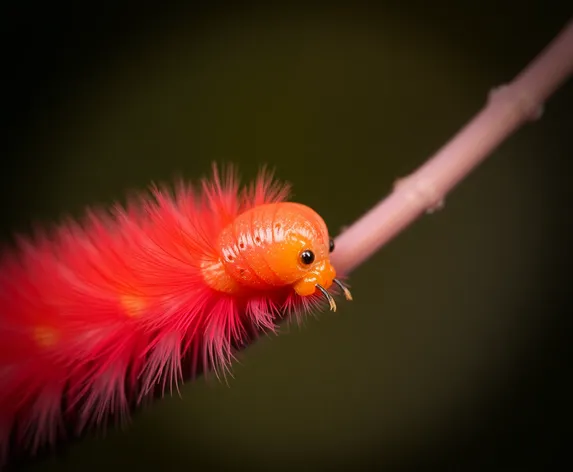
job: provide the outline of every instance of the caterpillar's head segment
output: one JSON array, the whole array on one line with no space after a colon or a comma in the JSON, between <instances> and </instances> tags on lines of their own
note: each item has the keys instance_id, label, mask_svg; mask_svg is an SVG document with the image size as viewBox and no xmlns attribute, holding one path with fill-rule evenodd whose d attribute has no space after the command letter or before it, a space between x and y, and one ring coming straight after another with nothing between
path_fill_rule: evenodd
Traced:
<instances>
[{"instance_id":1,"label":"caterpillar's head segment","mask_svg":"<svg viewBox=\"0 0 573 472\"><path fill-rule=\"evenodd\" d=\"M333 284L339 285L348 300L352 299L350 292L336 277L336 272L330 261L330 254L334 249L334 242L329 236L327 227L323 219L312 209L302 204L291 202L283 202L260 205L239 215L220 235L221 259L203 268L203 274L208 284L217 290L228 293L240 293L244 290L262 290L290 286L300 297L309 297L317 293L326 297L332 310L337 308L332 296L328 291Z\"/></svg>"},{"instance_id":2,"label":"caterpillar's head segment","mask_svg":"<svg viewBox=\"0 0 573 472\"><path fill-rule=\"evenodd\" d=\"M312 295L318 290L327 298L331 310L336 312L336 304L334 299L328 291L333 283L339 286L343 292L347 300L352 300L352 296L349 290L341 281L336 278L336 271L330 263L329 259L325 258L315 263L315 255L312 251L307 249L301 252L300 256L300 262L305 265L312 266L308 272L300 279L292 285L296 293L301 296L308 296ZM334 242L331 238L329 241L329 252L334 251Z\"/></svg>"}]
</instances>

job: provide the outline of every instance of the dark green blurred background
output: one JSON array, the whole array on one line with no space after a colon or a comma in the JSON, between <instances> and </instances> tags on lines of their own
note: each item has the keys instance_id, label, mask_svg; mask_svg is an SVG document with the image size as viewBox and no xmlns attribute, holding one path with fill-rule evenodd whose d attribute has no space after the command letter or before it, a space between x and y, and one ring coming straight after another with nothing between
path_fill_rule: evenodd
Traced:
<instances>
[{"instance_id":1,"label":"dark green blurred background","mask_svg":"<svg viewBox=\"0 0 573 472\"><path fill-rule=\"evenodd\" d=\"M237 162L245 179L253 178L259 165L267 163L294 186L295 199L320 211L334 235L389 192L394 179L415 169L483 106L489 88L511 80L559 31L573 9L565 2L536 1L521 5L513 1L439 2L424 4L328 7L241 7L225 4L183 9L165 5L154 10L118 2L114 8L81 6L76 12L51 2L41 9L6 6L0 20L7 39L3 43L2 236L6 242L15 231L28 232L32 223L51 224L67 214L80 215L85 205L110 203L132 190L179 176L195 180L208 172L211 160ZM62 455L26 465L30 471L65 470L101 471L116 464L146 470L283 469L325 470L380 467L482 469L549 467L569 445L571 332L566 329L569 301L573 86L568 82L547 105L543 119L516 134L450 196L443 211L417 223L352 274L353 303L341 302L339 311L310 318L302 329L286 327L280 336L262 339L242 353L229 386L209 378L185 385L181 398L167 398L138 414L127 432L109 431L106 439L88 438L71 445Z\"/></svg>"}]
</instances>

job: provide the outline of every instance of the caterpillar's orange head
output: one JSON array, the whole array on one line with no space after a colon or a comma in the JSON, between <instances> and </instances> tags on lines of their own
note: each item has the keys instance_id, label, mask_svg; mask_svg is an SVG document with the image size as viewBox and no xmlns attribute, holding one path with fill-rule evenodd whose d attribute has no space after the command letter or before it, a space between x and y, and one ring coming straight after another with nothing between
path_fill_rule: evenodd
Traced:
<instances>
[{"instance_id":1,"label":"caterpillar's orange head","mask_svg":"<svg viewBox=\"0 0 573 472\"><path fill-rule=\"evenodd\" d=\"M328 290L334 282L342 289L347 299L351 299L350 291L336 278L336 272L330 262L330 253L334 248L334 242L329 237L325 222L315 211L304 205L291 202L282 202L259 205L240 215L222 233L219 241L224 269L226 277L220 277L221 272L217 271L217 278L206 273L206 279L213 287L223 291L264 290L280 287L291 286L296 293L303 297L311 296L318 291L328 299L331 309L336 310L335 302Z\"/></svg>"},{"instance_id":2,"label":"caterpillar's orange head","mask_svg":"<svg viewBox=\"0 0 573 472\"><path fill-rule=\"evenodd\" d=\"M297 203L284 203L277 212L275 219L275 241L280 246L271 257L270 265L277 275L289 283L297 294L304 297L312 295L318 290L328 299L331 309L335 311L336 305L328 290L335 282L345 293L347 299L351 299L350 291L336 278L336 272L330 261L330 254L334 249L334 241L329 238L328 232L325 222L315 211L308 207Z\"/></svg>"}]
</instances>

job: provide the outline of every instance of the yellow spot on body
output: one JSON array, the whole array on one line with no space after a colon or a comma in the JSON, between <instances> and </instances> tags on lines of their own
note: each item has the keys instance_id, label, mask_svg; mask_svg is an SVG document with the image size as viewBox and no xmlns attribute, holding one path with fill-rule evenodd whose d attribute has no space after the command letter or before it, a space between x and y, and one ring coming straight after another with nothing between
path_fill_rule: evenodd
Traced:
<instances>
[{"instance_id":1,"label":"yellow spot on body","mask_svg":"<svg viewBox=\"0 0 573 472\"><path fill-rule=\"evenodd\" d=\"M45 347L51 347L55 345L58 340L58 334L57 330L51 327L43 326L37 326L34 330L34 337L36 341L40 346Z\"/></svg>"},{"instance_id":2,"label":"yellow spot on body","mask_svg":"<svg viewBox=\"0 0 573 472\"><path fill-rule=\"evenodd\" d=\"M121 304L124 309L128 315L132 317L141 315L144 311L146 307L146 304L142 297L130 295L123 295L120 299Z\"/></svg>"}]
</instances>

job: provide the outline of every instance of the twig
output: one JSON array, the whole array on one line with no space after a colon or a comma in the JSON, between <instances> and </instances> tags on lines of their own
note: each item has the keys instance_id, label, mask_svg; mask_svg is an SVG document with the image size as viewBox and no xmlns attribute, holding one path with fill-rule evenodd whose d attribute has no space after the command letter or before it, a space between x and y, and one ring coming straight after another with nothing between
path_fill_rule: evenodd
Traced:
<instances>
[{"instance_id":1,"label":"twig","mask_svg":"<svg viewBox=\"0 0 573 472\"><path fill-rule=\"evenodd\" d=\"M449 142L424 164L410 175L396 181L393 192L338 236L332 259L337 271L346 274L358 266L422 214L429 213L441 208L446 195L458 184L502 142L525 122L540 118L545 100L573 73L573 21L572 19L556 38L509 84L494 89L490 92L486 106Z\"/></svg>"}]
</instances>

